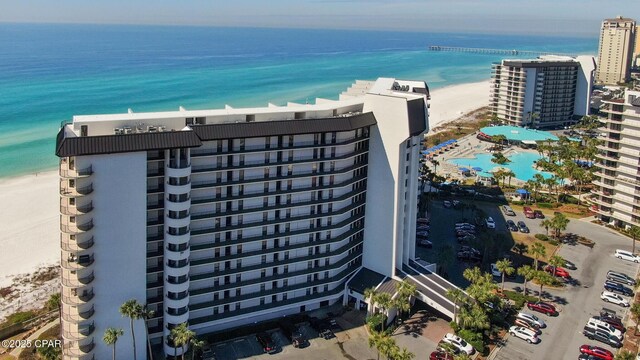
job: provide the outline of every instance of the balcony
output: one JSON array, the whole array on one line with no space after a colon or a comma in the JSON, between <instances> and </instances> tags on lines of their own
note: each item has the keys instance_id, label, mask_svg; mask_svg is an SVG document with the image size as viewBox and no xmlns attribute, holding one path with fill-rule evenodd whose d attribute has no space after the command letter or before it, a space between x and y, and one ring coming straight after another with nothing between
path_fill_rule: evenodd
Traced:
<instances>
[{"instance_id":1,"label":"balcony","mask_svg":"<svg viewBox=\"0 0 640 360\"><path fill-rule=\"evenodd\" d=\"M90 166L80 169L73 168L73 169L70 168L68 162L64 159L60 161L60 166L59 173L62 178L71 179L87 177L93 175L92 166Z\"/></svg>"},{"instance_id":2,"label":"balcony","mask_svg":"<svg viewBox=\"0 0 640 360\"><path fill-rule=\"evenodd\" d=\"M62 268L69 270L76 270L88 268L90 266L94 263L94 255L93 254L89 255L71 256L66 259L61 260L61 264Z\"/></svg>"},{"instance_id":3,"label":"balcony","mask_svg":"<svg viewBox=\"0 0 640 360\"><path fill-rule=\"evenodd\" d=\"M92 271L89 275L78 278L78 274L72 274L63 270L62 279L62 284L67 287L74 288L79 288L91 283L94 279L94 274Z\"/></svg>"},{"instance_id":4,"label":"balcony","mask_svg":"<svg viewBox=\"0 0 640 360\"><path fill-rule=\"evenodd\" d=\"M94 295L93 289L81 293L81 295L75 295L70 291L63 291L61 298L62 303L67 305L74 306L85 304L93 299ZM69 294L66 293L69 292Z\"/></svg>"},{"instance_id":5,"label":"balcony","mask_svg":"<svg viewBox=\"0 0 640 360\"><path fill-rule=\"evenodd\" d=\"M70 187L67 181L60 181L60 195L71 198L83 196L91 194L93 192L93 188L92 184L82 187Z\"/></svg>"},{"instance_id":6,"label":"balcony","mask_svg":"<svg viewBox=\"0 0 640 360\"><path fill-rule=\"evenodd\" d=\"M60 226L60 230L64 233L68 234L75 235L91 230L93 227L93 220L90 220L86 222L81 224L77 224L65 222L61 222Z\"/></svg>"},{"instance_id":7,"label":"balcony","mask_svg":"<svg viewBox=\"0 0 640 360\"><path fill-rule=\"evenodd\" d=\"M216 156L218 155L223 156L239 154L248 154L253 153L281 151L296 150L319 148L339 147L341 146L353 144L364 141L368 141L369 137L362 137L351 137L335 143L316 144L315 142L296 142L293 147L277 146L272 146L267 148L266 146L245 146L244 150L232 150L226 149L219 152L215 149L191 149L191 158L210 156Z\"/></svg>"},{"instance_id":8,"label":"balcony","mask_svg":"<svg viewBox=\"0 0 640 360\"><path fill-rule=\"evenodd\" d=\"M80 251L90 249L94 244L94 239L95 238L91 237L86 240L81 242L76 238L76 240L72 240L67 236L61 236L61 246L62 250L69 252L76 251Z\"/></svg>"},{"instance_id":9,"label":"balcony","mask_svg":"<svg viewBox=\"0 0 640 360\"><path fill-rule=\"evenodd\" d=\"M93 210L93 206L92 202L80 206L76 205L72 205L68 203L69 202L62 199L60 201L60 213L63 215L81 215L89 213Z\"/></svg>"},{"instance_id":10,"label":"balcony","mask_svg":"<svg viewBox=\"0 0 640 360\"><path fill-rule=\"evenodd\" d=\"M62 318L62 319L70 323L78 324L91 318L95 312L93 305L89 310L74 314L64 313L63 311Z\"/></svg>"},{"instance_id":11,"label":"balcony","mask_svg":"<svg viewBox=\"0 0 640 360\"><path fill-rule=\"evenodd\" d=\"M71 324L63 324L62 335L65 340L81 340L87 337L92 335L95 330L95 327L93 323L89 324L75 326Z\"/></svg>"},{"instance_id":12,"label":"balcony","mask_svg":"<svg viewBox=\"0 0 640 360\"><path fill-rule=\"evenodd\" d=\"M94 349L95 345L93 341L87 344L81 345L76 341L65 341L63 345L63 352L64 356L72 359L83 360L94 360L94 355L89 353Z\"/></svg>"}]
</instances>

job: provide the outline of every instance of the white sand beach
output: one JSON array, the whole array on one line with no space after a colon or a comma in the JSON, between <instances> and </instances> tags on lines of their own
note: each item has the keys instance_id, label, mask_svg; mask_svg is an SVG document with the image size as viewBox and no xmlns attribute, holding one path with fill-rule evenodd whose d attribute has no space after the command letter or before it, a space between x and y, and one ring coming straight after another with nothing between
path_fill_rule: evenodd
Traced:
<instances>
[{"instance_id":1,"label":"white sand beach","mask_svg":"<svg viewBox=\"0 0 640 360\"><path fill-rule=\"evenodd\" d=\"M48 265L59 263L60 258L59 241L59 212L58 175L57 170L38 174L0 180L0 230L0 277L0 288L9 286L17 275L31 273ZM430 129L456 119L462 115L487 105L489 94L489 80L481 82L450 86L432 91L430 105Z\"/></svg>"}]
</instances>

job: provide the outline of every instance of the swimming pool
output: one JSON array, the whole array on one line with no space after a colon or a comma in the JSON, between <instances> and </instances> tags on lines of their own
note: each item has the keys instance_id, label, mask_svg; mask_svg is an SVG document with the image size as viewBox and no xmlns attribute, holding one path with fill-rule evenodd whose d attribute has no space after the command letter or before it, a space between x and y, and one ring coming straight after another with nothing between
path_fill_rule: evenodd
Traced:
<instances>
[{"instance_id":1,"label":"swimming pool","mask_svg":"<svg viewBox=\"0 0 640 360\"><path fill-rule=\"evenodd\" d=\"M453 158L446 161L461 167L465 167L469 168L478 167L482 168L485 173L497 167L504 167L514 172L516 178L525 181L533 179L534 175L538 173L542 175L545 179L552 177L553 174L536 170L533 166L534 162L541 158L539 154L527 152L518 152L506 157L511 161L502 165L491 162L493 155L489 153L485 154L478 154L473 158Z\"/></svg>"},{"instance_id":2,"label":"swimming pool","mask_svg":"<svg viewBox=\"0 0 640 360\"><path fill-rule=\"evenodd\" d=\"M481 132L489 136L500 135L504 135L508 140L515 141L547 141L545 140L557 141L558 137L549 132L538 130L512 126L496 126L492 127L485 127L480 129Z\"/></svg>"}]
</instances>

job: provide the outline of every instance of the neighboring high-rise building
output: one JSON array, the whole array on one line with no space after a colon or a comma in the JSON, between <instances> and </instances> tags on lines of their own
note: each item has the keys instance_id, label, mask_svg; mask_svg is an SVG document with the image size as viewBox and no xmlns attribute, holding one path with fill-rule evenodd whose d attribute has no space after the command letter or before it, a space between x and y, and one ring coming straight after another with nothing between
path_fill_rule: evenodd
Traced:
<instances>
[{"instance_id":1,"label":"neighboring high-rise building","mask_svg":"<svg viewBox=\"0 0 640 360\"><path fill-rule=\"evenodd\" d=\"M612 19L605 19L602 24L600 38L598 58L598 68L596 74L596 83L607 85L615 85L629 81L630 76L630 72L633 62L634 43L636 40L636 24L634 19L619 17Z\"/></svg>"},{"instance_id":2,"label":"neighboring high-rise building","mask_svg":"<svg viewBox=\"0 0 640 360\"><path fill-rule=\"evenodd\" d=\"M358 81L336 101L317 99L316 103L258 108L162 112L77 116L59 131L55 154L60 157L60 188L62 271L62 331L65 359L110 358L111 349L100 340L107 327L128 328L128 320L121 317L117 308L128 299L137 299L156 314L147 321L151 342L162 345L167 354L182 353L180 348L174 349L168 335L173 327L186 321L199 335L316 309L336 303L361 302L363 287L377 287L394 295L394 283L403 278L417 284L421 299L445 314L452 314L453 305L444 294L452 285L433 274L422 277L414 260L419 158L423 136L428 127L428 88L424 82L381 78L374 82ZM142 320L134 322L138 359L145 359L146 339ZM118 348L132 348L129 335L119 339Z\"/></svg>"},{"instance_id":3,"label":"neighboring high-rise building","mask_svg":"<svg viewBox=\"0 0 640 360\"><path fill-rule=\"evenodd\" d=\"M622 98L605 101L601 110L608 115L605 120L607 136L602 145L598 146L599 152L597 166L596 178L593 183L597 187L592 191L594 195L593 200L597 206L598 217L603 221L621 227L640 226L640 176L638 170L640 166L640 91L627 91Z\"/></svg>"},{"instance_id":4,"label":"neighboring high-rise building","mask_svg":"<svg viewBox=\"0 0 640 360\"><path fill-rule=\"evenodd\" d=\"M494 63L492 67L492 75L490 99L490 109L500 120L511 125L537 128L552 127L574 123L583 116L588 114L595 61L593 57L587 56L580 56L576 58L556 56L544 56L537 59L527 60L504 60L500 63Z\"/></svg>"},{"instance_id":5,"label":"neighboring high-rise building","mask_svg":"<svg viewBox=\"0 0 640 360\"><path fill-rule=\"evenodd\" d=\"M636 35L636 39L634 47L634 52L635 64L636 68L640 68L640 26L636 25L636 29L635 31Z\"/></svg>"}]
</instances>

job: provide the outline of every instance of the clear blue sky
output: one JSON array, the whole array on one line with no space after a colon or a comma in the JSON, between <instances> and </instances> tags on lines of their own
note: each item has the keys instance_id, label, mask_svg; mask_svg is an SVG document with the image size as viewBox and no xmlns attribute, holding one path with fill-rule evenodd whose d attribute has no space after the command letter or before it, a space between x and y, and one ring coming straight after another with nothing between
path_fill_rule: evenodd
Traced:
<instances>
[{"instance_id":1,"label":"clear blue sky","mask_svg":"<svg viewBox=\"0 0 640 360\"><path fill-rule=\"evenodd\" d=\"M602 18L623 15L640 21L640 0L369 0L0 0L0 22L107 23L228 26L357 29L499 33L510 32L548 34L567 33L573 35L596 36Z\"/></svg>"}]
</instances>

